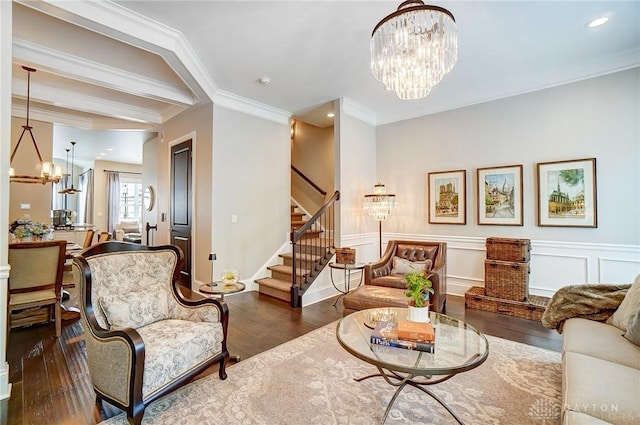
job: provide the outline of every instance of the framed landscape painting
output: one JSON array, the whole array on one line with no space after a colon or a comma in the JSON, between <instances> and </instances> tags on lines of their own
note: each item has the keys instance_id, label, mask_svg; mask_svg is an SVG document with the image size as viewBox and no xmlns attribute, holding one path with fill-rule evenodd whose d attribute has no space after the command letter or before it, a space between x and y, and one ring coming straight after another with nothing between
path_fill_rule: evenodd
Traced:
<instances>
[{"instance_id":1,"label":"framed landscape painting","mask_svg":"<svg viewBox=\"0 0 640 425\"><path fill-rule=\"evenodd\" d=\"M596 165L596 158L541 163L537 163L538 201L538 226L585 227L597 227Z\"/></svg>"},{"instance_id":2,"label":"framed landscape painting","mask_svg":"<svg viewBox=\"0 0 640 425\"><path fill-rule=\"evenodd\" d=\"M502 225L523 226L523 190L522 173L523 165L515 165L477 169L477 177L478 225Z\"/></svg>"},{"instance_id":3,"label":"framed landscape painting","mask_svg":"<svg viewBox=\"0 0 640 425\"><path fill-rule=\"evenodd\" d=\"M429 223L438 224L466 224L466 170L457 170L453 171L435 172L428 173L428 219Z\"/></svg>"}]
</instances>

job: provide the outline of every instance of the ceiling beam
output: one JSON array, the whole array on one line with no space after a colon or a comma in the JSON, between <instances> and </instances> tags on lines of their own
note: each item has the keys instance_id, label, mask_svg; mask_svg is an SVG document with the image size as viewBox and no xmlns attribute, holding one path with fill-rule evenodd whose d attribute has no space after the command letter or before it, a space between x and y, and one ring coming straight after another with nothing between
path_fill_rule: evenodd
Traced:
<instances>
[{"instance_id":1,"label":"ceiling beam","mask_svg":"<svg viewBox=\"0 0 640 425\"><path fill-rule=\"evenodd\" d=\"M142 123L155 124L159 124L163 121L161 114L153 110L138 107L124 103L84 94L80 92L53 87L44 84L32 82L31 101L34 101L57 106L62 108L73 109L89 113L95 114ZM17 97L27 98L27 88L26 81L22 80L14 79L12 86L12 92Z\"/></svg>"},{"instance_id":2,"label":"ceiling beam","mask_svg":"<svg viewBox=\"0 0 640 425\"><path fill-rule=\"evenodd\" d=\"M37 69L45 71L67 78L157 101L184 107L188 107L197 103L197 99L193 96L191 92L144 76L55 50L24 40L13 38L13 60L23 61L38 67Z\"/></svg>"}]
</instances>

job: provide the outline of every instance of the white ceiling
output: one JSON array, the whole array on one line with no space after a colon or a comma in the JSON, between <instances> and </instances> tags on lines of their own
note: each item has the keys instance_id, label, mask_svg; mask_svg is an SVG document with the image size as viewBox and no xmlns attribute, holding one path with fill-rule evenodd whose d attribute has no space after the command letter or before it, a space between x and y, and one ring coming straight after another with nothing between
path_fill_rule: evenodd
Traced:
<instances>
[{"instance_id":1,"label":"white ceiling","mask_svg":"<svg viewBox=\"0 0 640 425\"><path fill-rule=\"evenodd\" d=\"M132 148L148 140L156 126L191 106L207 102L237 102L303 118L322 126L327 122L315 121L304 114L315 110L323 117L332 100L346 97L376 124L384 124L511 96L640 66L640 1L446 1L433 3L451 10L457 21L459 37L459 60L451 73L423 100L402 101L372 77L369 68L369 41L372 29L379 20L396 9L400 1L134 1L67 1L59 2L47 1L19 1L13 3L13 75L14 115L25 116L26 74L19 65L30 65L38 70L31 78L32 117L66 126L56 129L56 156L62 157L71 137L77 141L76 158L89 160L119 137L101 130L118 129L116 134L134 137L123 145ZM604 15L610 18L606 25L593 29L584 28L587 20ZM130 150L123 149L125 160L117 158L117 149L109 160L135 163ZM267 76L271 81L269 85L259 84L259 78ZM134 130L146 131L139 136Z\"/></svg>"}]
</instances>

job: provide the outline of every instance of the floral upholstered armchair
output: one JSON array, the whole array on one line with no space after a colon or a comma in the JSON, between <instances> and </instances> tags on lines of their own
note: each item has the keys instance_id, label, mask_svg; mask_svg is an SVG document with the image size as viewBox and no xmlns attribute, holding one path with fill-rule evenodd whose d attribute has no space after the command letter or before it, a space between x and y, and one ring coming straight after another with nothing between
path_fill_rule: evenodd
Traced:
<instances>
[{"instance_id":1,"label":"floral upholstered armchair","mask_svg":"<svg viewBox=\"0 0 640 425\"><path fill-rule=\"evenodd\" d=\"M82 317L85 334L88 367L98 403L104 400L126 411L129 423L140 424L146 407L156 399L186 383L193 377L214 363L219 363L219 377L226 380L225 361L229 355L226 345L228 318L228 309L223 300L206 298L191 299L183 296L177 286L178 274L184 260L182 251L174 246L149 247L141 245L110 241L90 247L74 259L74 272L79 273Z\"/></svg>"}]
</instances>

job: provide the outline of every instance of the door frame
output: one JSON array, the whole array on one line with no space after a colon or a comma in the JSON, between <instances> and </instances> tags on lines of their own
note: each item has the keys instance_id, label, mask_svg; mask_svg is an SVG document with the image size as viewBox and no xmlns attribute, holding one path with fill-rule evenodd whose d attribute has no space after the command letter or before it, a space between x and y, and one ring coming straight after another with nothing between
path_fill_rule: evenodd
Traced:
<instances>
[{"instance_id":1,"label":"door frame","mask_svg":"<svg viewBox=\"0 0 640 425\"><path fill-rule=\"evenodd\" d=\"M192 208L191 215L191 253L191 268L190 272L191 278L191 289L199 287L199 282L196 282L195 269L195 235L193 231L197 222L197 194L196 161L197 143L196 131L193 131L168 142L167 151L167 176L171 176L171 156L172 146L192 140L191 153L192 188L191 201ZM169 205L167 216L167 227L166 240L171 241L171 209Z\"/></svg>"}]
</instances>

